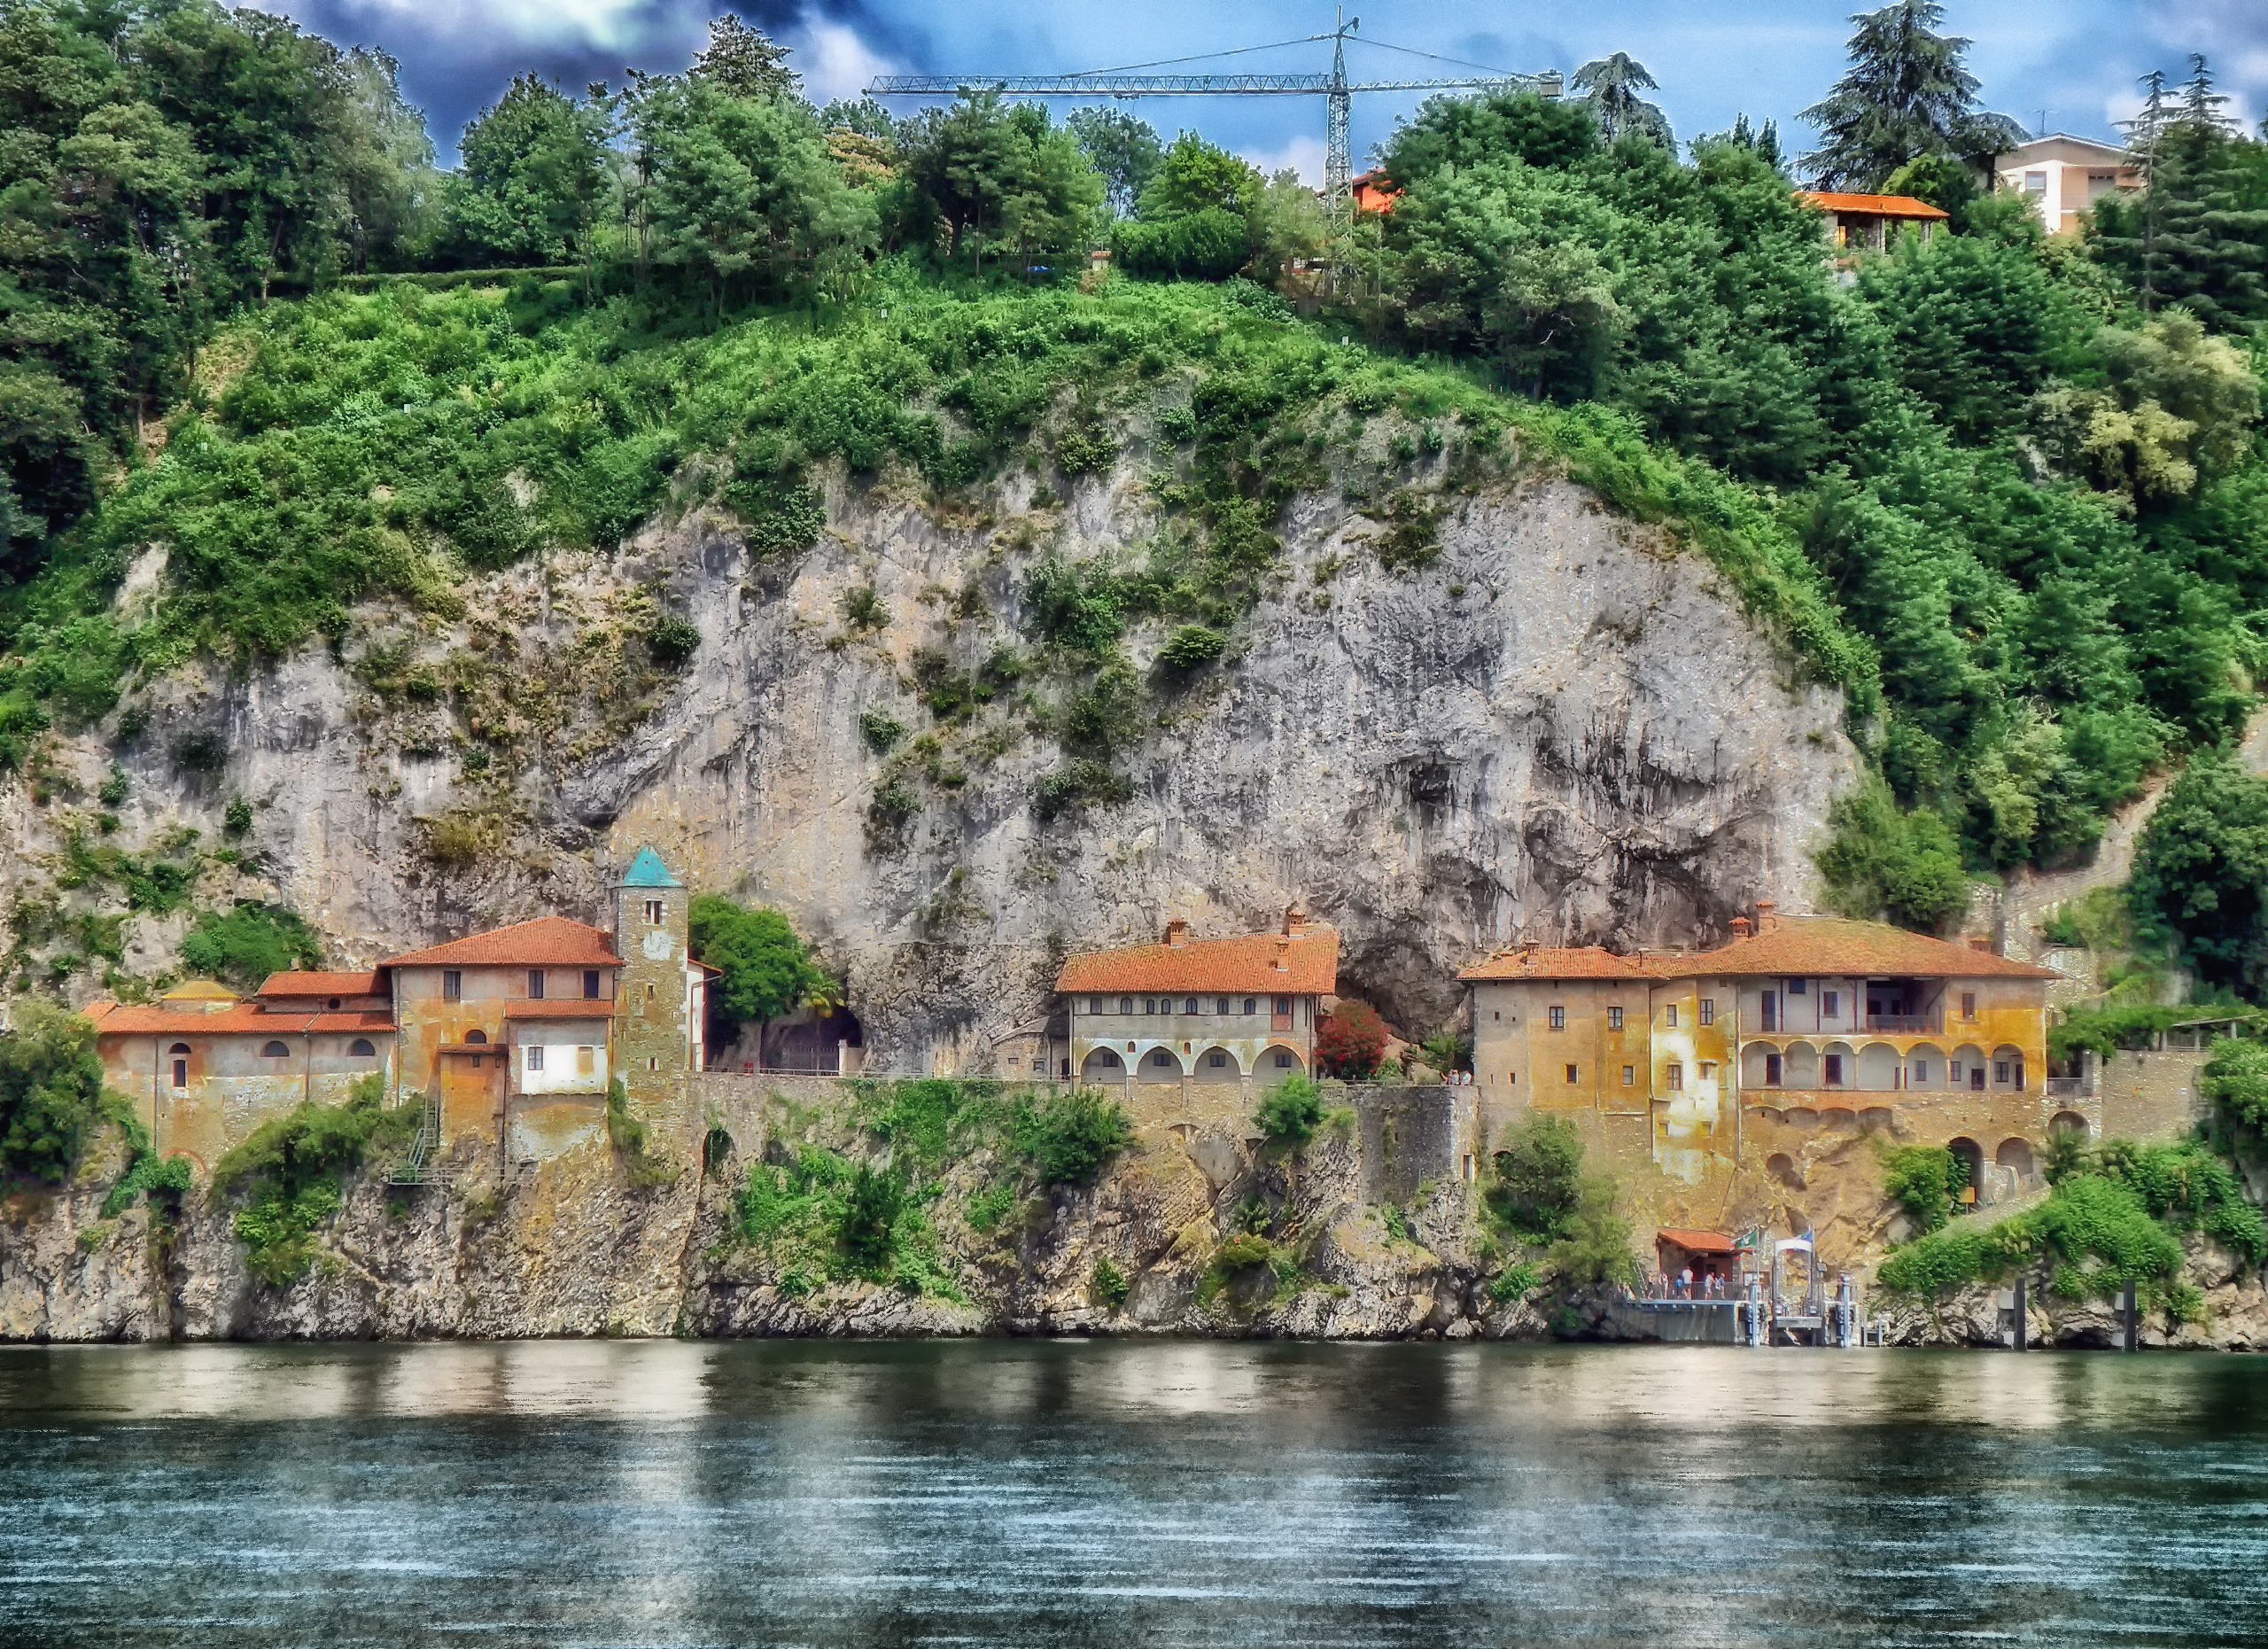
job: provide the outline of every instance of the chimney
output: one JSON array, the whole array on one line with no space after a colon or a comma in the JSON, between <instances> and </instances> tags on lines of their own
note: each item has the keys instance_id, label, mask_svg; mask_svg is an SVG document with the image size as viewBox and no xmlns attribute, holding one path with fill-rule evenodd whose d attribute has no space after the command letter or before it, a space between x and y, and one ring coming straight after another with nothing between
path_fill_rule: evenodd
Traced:
<instances>
[{"instance_id":1,"label":"chimney","mask_svg":"<svg viewBox=\"0 0 2268 1649\"><path fill-rule=\"evenodd\" d=\"M1521 960L1524 965L1532 965L1538 946L1535 941L1523 941L1520 949Z\"/></svg>"},{"instance_id":2,"label":"chimney","mask_svg":"<svg viewBox=\"0 0 2268 1649\"><path fill-rule=\"evenodd\" d=\"M1964 936L1964 942L1969 949L1977 952L1990 953L1994 950L1992 941L1989 936L1975 933Z\"/></svg>"},{"instance_id":3,"label":"chimney","mask_svg":"<svg viewBox=\"0 0 2268 1649\"><path fill-rule=\"evenodd\" d=\"M1770 934L1780 927L1776 902L1769 899L1759 899L1756 904L1757 916L1757 930L1759 934Z\"/></svg>"},{"instance_id":4,"label":"chimney","mask_svg":"<svg viewBox=\"0 0 2268 1649\"><path fill-rule=\"evenodd\" d=\"M1166 926L1164 940L1169 946L1177 947L1186 944L1190 923L1186 919L1176 918L1169 921Z\"/></svg>"},{"instance_id":5,"label":"chimney","mask_svg":"<svg viewBox=\"0 0 2268 1649\"><path fill-rule=\"evenodd\" d=\"M1309 916L1302 904L1295 900L1285 909L1283 932L1287 937L1302 937Z\"/></svg>"},{"instance_id":6,"label":"chimney","mask_svg":"<svg viewBox=\"0 0 2268 1649\"><path fill-rule=\"evenodd\" d=\"M1292 939L1290 935L1277 937L1273 969L1278 972L1288 972L1287 951Z\"/></svg>"},{"instance_id":7,"label":"chimney","mask_svg":"<svg viewBox=\"0 0 2268 1649\"><path fill-rule=\"evenodd\" d=\"M1736 916L1732 919L1729 925L1735 940L1745 939L1751 936L1752 930L1752 924L1747 917Z\"/></svg>"}]
</instances>

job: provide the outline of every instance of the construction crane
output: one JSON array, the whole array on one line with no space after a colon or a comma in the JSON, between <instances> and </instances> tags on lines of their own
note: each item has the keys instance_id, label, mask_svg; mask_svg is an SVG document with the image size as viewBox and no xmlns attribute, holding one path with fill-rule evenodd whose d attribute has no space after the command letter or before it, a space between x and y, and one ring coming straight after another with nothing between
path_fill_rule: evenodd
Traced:
<instances>
[{"instance_id":1,"label":"construction crane","mask_svg":"<svg viewBox=\"0 0 2268 1649\"><path fill-rule=\"evenodd\" d=\"M1344 224L1351 209L1350 97L1354 93L1452 90L1488 91L1526 89L1555 98L1564 92L1564 79L1557 69L1530 75L1502 71L1376 40L1356 40L1360 19L1347 18L1341 6L1332 32L1266 45L1061 75L1015 76L917 74L879 76L866 89L869 97L946 96L989 92L1012 96L1077 98L1205 96L1323 96L1326 100L1325 196L1334 222ZM1142 72L1325 41L1333 44L1332 65L1328 74L1162 74ZM1348 80L1344 50L1350 42L1482 71L1481 76Z\"/></svg>"}]
</instances>

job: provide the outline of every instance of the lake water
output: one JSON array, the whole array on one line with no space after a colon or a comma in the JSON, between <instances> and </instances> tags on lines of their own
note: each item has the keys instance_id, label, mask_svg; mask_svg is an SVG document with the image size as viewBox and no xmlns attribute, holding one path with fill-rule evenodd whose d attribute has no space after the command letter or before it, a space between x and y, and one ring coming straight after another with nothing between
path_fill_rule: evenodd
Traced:
<instances>
[{"instance_id":1,"label":"lake water","mask_svg":"<svg viewBox=\"0 0 2268 1649\"><path fill-rule=\"evenodd\" d=\"M1186 1645L2257 1644L2268 1641L2268 1359L1635 1348L988 1342L880 1344L625 1342L0 1350L0 1642L51 1645Z\"/></svg>"}]
</instances>

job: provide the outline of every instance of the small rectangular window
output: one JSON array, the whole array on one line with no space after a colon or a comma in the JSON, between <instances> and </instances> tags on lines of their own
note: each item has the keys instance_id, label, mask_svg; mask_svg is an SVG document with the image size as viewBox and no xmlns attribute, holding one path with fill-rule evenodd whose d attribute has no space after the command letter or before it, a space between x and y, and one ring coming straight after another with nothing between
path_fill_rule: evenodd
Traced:
<instances>
[{"instance_id":1,"label":"small rectangular window","mask_svg":"<svg viewBox=\"0 0 2268 1649\"><path fill-rule=\"evenodd\" d=\"M539 1072L544 1070L544 1047L540 1045L528 1045L525 1049L525 1069L532 1072Z\"/></svg>"},{"instance_id":2,"label":"small rectangular window","mask_svg":"<svg viewBox=\"0 0 2268 1649\"><path fill-rule=\"evenodd\" d=\"M1666 1006L1665 1023L1667 1028L1676 1028L1679 1023L1679 1007L1677 1004L1672 1003Z\"/></svg>"},{"instance_id":3,"label":"small rectangular window","mask_svg":"<svg viewBox=\"0 0 2268 1649\"><path fill-rule=\"evenodd\" d=\"M546 993L547 975L543 970L538 969L528 972L527 996L532 1000L544 1000Z\"/></svg>"},{"instance_id":4,"label":"small rectangular window","mask_svg":"<svg viewBox=\"0 0 2268 1649\"><path fill-rule=\"evenodd\" d=\"M1156 999L1145 998L1142 1011L1145 1015L1153 1015L1156 1012Z\"/></svg>"},{"instance_id":5,"label":"small rectangular window","mask_svg":"<svg viewBox=\"0 0 2268 1649\"><path fill-rule=\"evenodd\" d=\"M175 1091L186 1091L189 1085L189 1062L185 1059L176 1059L172 1062L172 1085Z\"/></svg>"},{"instance_id":6,"label":"small rectangular window","mask_svg":"<svg viewBox=\"0 0 2268 1649\"><path fill-rule=\"evenodd\" d=\"M664 919L664 905L661 899L650 899L644 902L644 914L647 923L651 926L661 926Z\"/></svg>"},{"instance_id":7,"label":"small rectangular window","mask_svg":"<svg viewBox=\"0 0 2268 1649\"><path fill-rule=\"evenodd\" d=\"M1548 1025L1551 1031L1561 1031L1565 1029L1565 1009L1564 1006L1554 1005L1548 1008Z\"/></svg>"},{"instance_id":8,"label":"small rectangular window","mask_svg":"<svg viewBox=\"0 0 2268 1649\"><path fill-rule=\"evenodd\" d=\"M1698 1067L1699 1078L1703 1083L1714 1082L1716 1076L1717 1067L1714 1062L1702 1062Z\"/></svg>"},{"instance_id":9,"label":"small rectangular window","mask_svg":"<svg viewBox=\"0 0 2268 1649\"><path fill-rule=\"evenodd\" d=\"M1192 996L1185 999L1184 1011L1186 1015L1195 1015L1199 1011L1199 1002L1196 997Z\"/></svg>"},{"instance_id":10,"label":"small rectangular window","mask_svg":"<svg viewBox=\"0 0 2268 1649\"><path fill-rule=\"evenodd\" d=\"M2028 196L2043 197L2047 191L2047 175L2044 170L2025 171L2023 180L2023 192Z\"/></svg>"},{"instance_id":11,"label":"small rectangular window","mask_svg":"<svg viewBox=\"0 0 2268 1649\"><path fill-rule=\"evenodd\" d=\"M1608 1010L1608 1030L1619 1032L1623 1028L1623 1008L1619 1006L1611 1006Z\"/></svg>"},{"instance_id":12,"label":"small rectangular window","mask_svg":"<svg viewBox=\"0 0 2268 1649\"><path fill-rule=\"evenodd\" d=\"M1216 1015L1224 1017L1230 1015L1231 1006L1231 999L1224 996L1216 999Z\"/></svg>"},{"instance_id":13,"label":"small rectangular window","mask_svg":"<svg viewBox=\"0 0 2268 1649\"><path fill-rule=\"evenodd\" d=\"M1714 1006L1713 999L1701 999L1699 1005L1699 1023L1705 1027L1713 1025L1714 1018Z\"/></svg>"},{"instance_id":14,"label":"small rectangular window","mask_svg":"<svg viewBox=\"0 0 2268 1649\"><path fill-rule=\"evenodd\" d=\"M1839 991L1829 990L1821 993L1821 1014L1823 1018L1833 1019L1839 1015Z\"/></svg>"},{"instance_id":15,"label":"small rectangular window","mask_svg":"<svg viewBox=\"0 0 2268 1649\"><path fill-rule=\"evenodd\" d=\"M1565 1066L1565 1079L1569 1085L1576 1084L1579 1080L1579 1068L1576 1064L1569 1063Z\"/></svg>"},{"instance_id":16,"label":"small rectangular window","mask_svg":"<svg viewBox=\"0 0 2268 1649\"><path fill-rule=\"evenodd\" d=\"M1274 1056L1274 1063L1278 1069L1289 1068L1293 1063L1293 1057L1289 1053L1278 1052Z\"/></svg>"},{"instance_id":17,"label":"small rectangular window","mask_svg":"<svg viewBox=\"0 0 2268 1649\"><path fill-rule=\"evenodd\" d=\"M1993 1081L2002 1085L2008 1085L2011 1079L2011 1062L1995 1061L1993 1068Z\"/></svg>"},{"instance_id":18,"label":"small rectangular window","mask_svg":"<svg viewBox=\"0 0 2268 1649\"><path fill-rule=\"evenodd\" d=\"M1786 981L1786 990L1789 996L1801 996L1806 993L1807 981L1801 978L1791 978Z\"/></svg>"},{"instance_id":19,"label":"small rectangular window","mask_svg":"<svg viewBox=\"0 0 2268 1649\"><path fill-rule=\"evenodd\" d=\"M1783 1085L1783 1056L1776 1053L1766 1055L1765 1065L1765 1080L1767 1086L1778 1087Z\"/></svg>"},{"instance_id":20,"label":"small rectangular window","mask_svg":"<svg viewBox=\"0 0 2268 1649\"><path fill-rule=\"evenodd\" d=\"M1665 1076L1666 1088L1674 1092L1682 1091L1683 1085L1683 1068L1682 1063L1672 1062L1666 1066Z\"/></svg>"},{"instance_id":21,"label":"small rectangular window","mask_svg":"<svg viewBox=\"0 0 2268 1649\"><path fill-rule=\"evenodd\" d=\"M1912 1082L1916 1085L1926 1085L1928 1079L1928 1066L1926 1061L1918 1059L1912 1062Z\"/></svg>"},{"instance_id":22,"label":"small rectangular window","mask_svg":"<svg viewBox=\"0 0 2268 1649\"><path fill-rule=\"evenodd\" d=\"M583 972L583 995L586 1000L600 1000L602 993L602 975L599 969L589 969Z\"/></svg>"},{"instance_id":23,"label":"small rectangular window","mask_svg":"<svg viewBox=\"0 0 2268 1649\"><path fill-rule=\"evenodd\" d=\"M1967 1021L1973 1021L1977 1016L1977 995L1973 991L1961 993L1961 1017Z\"/></svg>"},{"instance_id":24,"label":"small rectangular window","mask_svg":"<svg viewBox=\"0 0 2268 1649\"><path fill-rule=\"evenodd\" d=\"M1823 1058L1824 1082L1830 1087L1840 1086L1843 1083L1844 1056L1838 1054L1828 1054Z\"/></svg>"},{"instance_id":25,"label":"small rectangular window","mask_svg":"<svg viewBox=\"0 0 2268 1649\"><path fill-rule=\"evenodd\" d=\"M577 1050L577 1073L582 1076L590 1076L595 1073L596 1049L593 1046L579 1046Z\"/></svg>"},{"instance_id":26,"label":"small rectangular window","mask_svg":"<svg viewBox=\"0 0 2268 1649\"><path fill-rule=\"evenodd\" d=\"M444 1001L461 1001L462 995L462 976L459 970L444 970L442 976L442 995Z\"/></svg>"},{"instance_id":27,"label":"small rectangular window","mask_svg":"<svg viewBox=\"0 0 2268 1649\"><path fill-rule=\"evenodd\" d=\"M1133 998L1122 996L1119 1000L1119 1013L1122 1015L1131 1015L1133 1009Z\"/></svg>"},{"instance_id":28,"label":"small rectangular window","mask_svg":"<svg viewBox=\"0 0 2268 1649\"><path fill-rule=\"evenodd\" d=\"M1635 1066L1626 1063L1621 1069L1621 1085L1627 1087L1635 1085Z\"/></svg>"},{"instance_id":29,"label":"small rectangular window","mask_svg":"<svg viewBox=\"0 0 2268 1649\"><path fill-rule=\"evenodd\" d=\"M1221 1052L1213 1052L1208 1055L1208 1065L1212 1068L1218 1069L1224 1068L1226 1063L1226 1054Z\"/></svg>"},{"instance_id":30,"label":"small rectangular window","mask_svg":"<svg viewBox=\"0 0 2268 1649\"><path fill-rule=\"evenodd\" d=\"M1245 1016L1251 1016L1256 1014L1256 998L1251 997L1246 997L1243 1001L1242 1012Z\"/></svg>"}]
</instances>

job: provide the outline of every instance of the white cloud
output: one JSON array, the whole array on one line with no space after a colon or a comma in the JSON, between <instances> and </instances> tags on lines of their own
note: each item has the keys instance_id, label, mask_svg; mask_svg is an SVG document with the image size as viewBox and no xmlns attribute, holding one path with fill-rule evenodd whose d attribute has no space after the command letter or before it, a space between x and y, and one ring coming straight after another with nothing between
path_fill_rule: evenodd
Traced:
<instances>
[{"instance_id":1,"label":"white cloud","mask_svg":"<svg viewBox=\"0 0 2268 1649\"><path fill-rule=\"evenodd\" d=\"M897 66L873 50L850 27L819 19L806 12L802 27L786 41L793 51L789 65L802 75L807 97L821 105L834 99L856 99L876 75L892 72Z\"/></svg>"},{"instance_id":2,"label":"white cloud","mask_svg":"<svg viewBox=\"0 0 2268 1649\"><path fill-rule=\"evenodd\" d=\"M1246 150L1242 157L1260 169L1264 175L1272 176L1277 171L1289 167L1311 187L1320 188L1324 181L1327 149L1323 139L1311 136L1294 136L1279 148L1272 151Z\"/></svg>"},{"instance_id":3,"label":"white cloud","mask_svg":"<svg viewBox=\"0 0 2268 1649\"><path fill-rule=\"evenodd\" d=\"M485 44L505 40L535 44L617 50L633 47L655 35L681 32L683 22L650 0L333 0L326 6L318 0L294 0L281 9L296 12L325 12L390 33L414 31L431 37Z\"/></svg>"}]
</instances>

